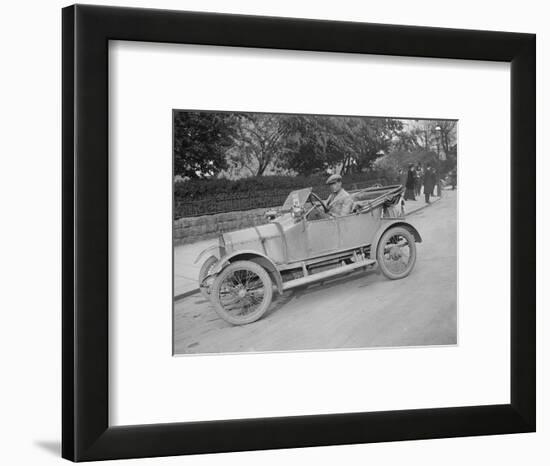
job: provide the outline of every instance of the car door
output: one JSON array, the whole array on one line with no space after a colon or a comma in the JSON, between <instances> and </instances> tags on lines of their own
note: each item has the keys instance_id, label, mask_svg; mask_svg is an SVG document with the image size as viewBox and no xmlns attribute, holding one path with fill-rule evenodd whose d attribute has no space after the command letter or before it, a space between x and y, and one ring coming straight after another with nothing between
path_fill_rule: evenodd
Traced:
<instances>
[{"instance_id":1,"label":"car door","mask_svg":"<svg viewBox=\"0 0 550 466\"><path fill-rule=\"evenodd\" d=\"M306 233L308 253L308 258L316 257L337 250L339 246L339 230L337 222L337 219L333 218L306 221Z\"/></svg>"},{"instance_id":2,"label":"car door","mask_svg":"<svg viewBox=\"0 0 550 466\"><path fill-rule=\"evenodd\" d=\"M343 250L364 246L370 243L374 235L378 229L380 223L379 219L380 213L379 209L374 209L373 212L358 214L352 214L347 216L341 217L337 219L339 232L339 248Z\"/></svg>"}]
</instances>

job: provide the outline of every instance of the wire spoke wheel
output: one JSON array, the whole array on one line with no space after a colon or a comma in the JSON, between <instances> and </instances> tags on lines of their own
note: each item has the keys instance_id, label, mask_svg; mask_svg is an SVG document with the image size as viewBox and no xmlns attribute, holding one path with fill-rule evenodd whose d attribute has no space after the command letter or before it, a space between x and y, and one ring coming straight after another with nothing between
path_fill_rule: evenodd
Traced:
<instances>
[{"instance_id":1,"label":"wire spoke wheel","mask_svg":"<svg viewBox=\"0 0 550 466\"><path fill-rule=\"evenodd\" d=\"M212 288L212 299L218 314L225 320L236 325L246 324L256 321L267 311L272 299L272 282L267 272L256 263L248 261L240 261L231 264L222 271L214 281Z\"/></svg>"},{"instance_id":2,"label":"wire spoke wheel","mask_svg":"<svg viewBox=\"0 0 550 466\"><path fill-rule=\"evenodd\" d=\"M416 261L416 246L415 239L408 229L401 227L393 227L384 233L379 243L377 251L377 260L382 272L387 278L394 279L398 279L406 277L412 270Z\"/></svg>"}]
</instances>

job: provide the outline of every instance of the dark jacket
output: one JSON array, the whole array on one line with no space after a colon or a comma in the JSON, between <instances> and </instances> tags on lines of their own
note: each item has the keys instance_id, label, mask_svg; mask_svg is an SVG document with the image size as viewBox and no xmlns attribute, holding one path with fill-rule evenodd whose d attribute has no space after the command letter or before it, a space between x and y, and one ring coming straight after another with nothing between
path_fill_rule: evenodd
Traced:
<instances>
[{"instance_id":1,"label":"dark jacket","mask_svg":"<svg viewBox=\"0 0 550 466\"><path fill-rule=\"evenodd\" d=\"M429 193L432 192L436 183L436 176L435 172L433 168L431 168L425 172L424 177L424 191Z\"/></svg>"},{"instance_id":2,"label":"dark jacket","mask_svg":"<svg viewBox=\"0 0 550 466\"><path fill-rule=\"evenodd\" d=\"M407 176L406 187L408 189L414 189L415 185L415 171L414 169L410 169L408 172Z\"/></svg>"}]
</instances>

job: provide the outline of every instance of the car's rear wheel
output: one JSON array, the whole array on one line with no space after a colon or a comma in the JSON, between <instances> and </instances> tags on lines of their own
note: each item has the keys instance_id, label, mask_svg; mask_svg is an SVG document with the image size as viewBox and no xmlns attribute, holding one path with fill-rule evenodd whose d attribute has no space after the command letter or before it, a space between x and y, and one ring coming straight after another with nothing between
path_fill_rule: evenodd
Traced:
<instances>
[{"instance_id":1,"label":"car's rear wheel","mask_svg":"<svg viewBox=\"0 0 550 466\"><path fill-rule=\"evenodd\" d=\"M377 262L383 274L388 278L393 280L403 278L409 275L415 265L416 259L416 247L415 238L409 230L403 227L392 227L382 235L377 250Z\"/></svg>"},{"instance_id":2,"label":"car's rear wheel","mask_svg":"<svg viewBox=\"0 0 550 466\"><path fill-rule=\"evenodd\" d=\"M218 315L231 324L238 325L248 324L257 320L263 316L272 302L273 285L269 275L264 268L254 262L248 261L238 261L227 266L214 280L211 291L211 298Z\"/></svg>"},{"instance_id":3,"label":"car's rear wheel","mask_svg":"<svg viewBox=\"0 0 550 466\"><path fill-rule=\"evenodd\" d=\"M214 256L210 256L206 260L201 267L199 274L199 286L201 293L205 298L209 299L210 295L211 279L207 280L207 282L204 281L208 274L213 268L218 261L218 259Z\"/></svg>"}]
</instances>

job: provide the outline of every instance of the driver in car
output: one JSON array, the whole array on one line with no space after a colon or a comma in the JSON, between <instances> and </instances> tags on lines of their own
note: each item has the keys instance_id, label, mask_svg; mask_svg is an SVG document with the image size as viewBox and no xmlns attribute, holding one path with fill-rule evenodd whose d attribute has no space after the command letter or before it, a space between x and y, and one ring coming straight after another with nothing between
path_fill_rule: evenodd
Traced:
<instances>
[{"instance_id":1,"label":"driver in car","mask_svg":"<svg viewBox=\"0 0 550 466\"><path fill-rule=\"evenodd\" d=\"M327 213L334 217L339 217L351 214L353 207L353 200L350 194L345 191L342 187L342 177L337 174L333 174L328 178L326 182L330 187L331 193L325 203L327 207Z\"/></svg>"}]
</instances>

